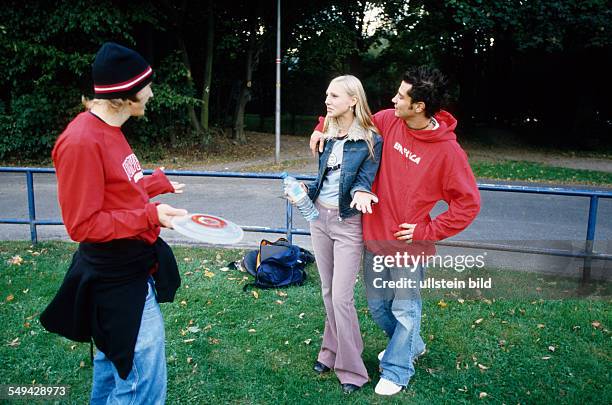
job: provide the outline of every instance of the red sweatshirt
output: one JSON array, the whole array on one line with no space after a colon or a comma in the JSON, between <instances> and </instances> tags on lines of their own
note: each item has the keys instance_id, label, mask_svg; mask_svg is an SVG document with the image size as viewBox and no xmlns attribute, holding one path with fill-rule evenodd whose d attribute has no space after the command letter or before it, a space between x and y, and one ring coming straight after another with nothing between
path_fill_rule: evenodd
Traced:
<instances>
[{"instance_id":1,"label":"red sweatshirt","mask_svg":"<svg viewBox=\"0 0 612 405\"><path fill-rule=\"evenodd\" d=\"M453 236L467 227L477 215L480 209L480 195L465 153L456 141L455 129L457 121L449 112L441 111L433 117L440 123L438 129L415 131L408 128L403 120L395 116L393 108L375 113L373 120L384 140L381 164L371 190L379 197L379 203L374 207L372 215L363 215L363 236L368 250L378 254L392 254L398 251L408 251L415 254L435 254L434 242ZM399 230L402 223L417 224L413 235L414 244L410 245L396 239L393 234ZM450 208L432 220L429 213L440 199L445 201Z\"/></svg>"},{"instance_id":2,"label":"red sweatshirt","mask_svg":"<svg viewBox=\"0 0 612 405\"><path fill-rule=\"evenodd\" d=\"M58 189L58 196L63 219L68 233L73 240L80 242L102 242L123 238L139 239L153 244L160 233L160 224L157 214L156 204L148 201L154 196L175 190L164 174L159 168L150 176L144 177L140 164L119 127L110 126L89 112L83 112L73 120L59 137L52 152L52 156L57 173Z\"/></svg>"}]
</instances>

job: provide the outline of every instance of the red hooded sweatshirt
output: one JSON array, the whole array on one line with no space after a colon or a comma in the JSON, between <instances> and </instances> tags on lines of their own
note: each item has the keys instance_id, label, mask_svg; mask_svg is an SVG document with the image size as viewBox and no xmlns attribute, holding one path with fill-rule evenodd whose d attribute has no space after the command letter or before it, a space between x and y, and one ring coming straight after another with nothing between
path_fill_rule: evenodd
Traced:
<instances>
[{"instance_id":1,"label":"red hooded sweatshirt","mask_svg":"<svg viewBox=\"0 0 612 405\"><path fill-rule=\"evenodd\" d=\"M466 154L456 141L455 129L458 121L449 113L442 110L434 116L440 126L434 130L410 130L403 119L396 117L393 108L375 113L373 120L384 140L381 163L371 190L379 197L379 203L373 207L373 214L363 215L363 234L367 249L377 254L393 254L399 251L407 251L414 255L435 253L434 242L453 236L467 227L476 217L480 209L480 195ZM393 234L399 230L402 223L417 224L413 236L414 244L409 244L397 240ZM449 209L432 220L429 213L440 199L449 205Z\"/></svg>"},{"instance_id":2,"label":"red hooded sweatshirt","mask_svg":"<svg viewBox=\"0 0 612 405\"><path fill-rule=\"evenodd\" d=\"M155 203L148 202L151 197L168 192L173 192L174 188L161 170L156 170L152 176L143 176L140 164L119 127L110 126L89 112L82 112L71 122L57 140L52 153L58 184L58 196L63 219L68 233L73 240L80 242L103 242L123 238L139 239L151 244L155 242L160 232L160 224Z\"/></svg>"}]
</instances>

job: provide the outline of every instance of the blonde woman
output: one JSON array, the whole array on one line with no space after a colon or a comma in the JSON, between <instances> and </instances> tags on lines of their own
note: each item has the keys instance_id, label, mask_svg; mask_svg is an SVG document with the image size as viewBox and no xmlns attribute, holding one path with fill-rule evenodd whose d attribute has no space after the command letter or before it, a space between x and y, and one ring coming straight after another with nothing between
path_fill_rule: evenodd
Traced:
<instances>
[{"instance_id":1,"label":"blonde woman","mask_svg":"<svg viewBox=\"0 0 612 405\"><path fill-rule=\"evenodd\" d=\"M326 93L327 116L322 120L325 145L323 152L319 154L318 178L306 186L308 194L319 210L319 216L310 226L317 266L320 274L323 299L326 311L325 327L321 348L313 370L320 374L334 370L345 393L350 394L369 381L368 374L362 359L363 344L353 297L356 278L360 269L363 246L361 216L372 212L372 205L378 199L370 190L379 165L382 148L382 140L372 122L371 114L361 82L354 76L346 75L332 79Z\"/></svg>"}]
</instances>

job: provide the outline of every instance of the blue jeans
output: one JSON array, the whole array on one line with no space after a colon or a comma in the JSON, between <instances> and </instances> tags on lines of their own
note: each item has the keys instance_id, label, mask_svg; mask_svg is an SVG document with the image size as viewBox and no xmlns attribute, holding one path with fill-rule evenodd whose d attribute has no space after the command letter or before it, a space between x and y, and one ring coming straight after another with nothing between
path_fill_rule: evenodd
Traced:
<instances>
[{"instance_id":1,"label":"blue jeans","mask_svg":"<svg viewBox=\"0 0 612 405\"><path fill-rule=\"evenodd\" d=\"M398 267L385 267L379 271L374 271L374 254L366 250L364 260L364 278L370 314L379 327L385 332L390 339L380 364L382 370L381 377L401 386L406 386L415 372L413 359L425 350L425 344L420 335L422 304L420 293L419 282L424 279L425 268L420 264L413 273L410 268ZM402 279L413 280L411 288L407 287L383 288L382 281L398 282Z\"/></svg>"},{"instance_id":2,"label":"blue jeans","mask_svg":"<svg viewBox=\"0 0 612 405\"><path fill-rule=\"evenodd\" d=\"M94 358L93 375L93 384L90 404L164 404L166 397L167 374L165 352L165 335L163 318L156 298L152 278L148 284L148 290L135 348L135 352L132 369L126 380L120 378L115 367L109 359L99 350Z\"/></svg>"}]
</instances>

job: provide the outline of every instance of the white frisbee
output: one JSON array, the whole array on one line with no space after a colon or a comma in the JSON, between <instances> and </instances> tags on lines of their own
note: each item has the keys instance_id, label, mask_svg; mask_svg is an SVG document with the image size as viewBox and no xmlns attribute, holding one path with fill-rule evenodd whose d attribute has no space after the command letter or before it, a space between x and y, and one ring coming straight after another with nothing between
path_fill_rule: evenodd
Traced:
<instances>
[{"instance_id":1,"label":"white frisbee","mask_svg":"<svg viewBox=\"0 0 612 405\"><path fill-rule=\"evenodd\" d=\"M223 218L207 214L195 213L173 218L172 223L174 230L187 237L203 242L213 244L235 244L241 241L244 236L243 230L236 224Z\"/></svg>"}]
</instances>

